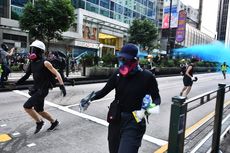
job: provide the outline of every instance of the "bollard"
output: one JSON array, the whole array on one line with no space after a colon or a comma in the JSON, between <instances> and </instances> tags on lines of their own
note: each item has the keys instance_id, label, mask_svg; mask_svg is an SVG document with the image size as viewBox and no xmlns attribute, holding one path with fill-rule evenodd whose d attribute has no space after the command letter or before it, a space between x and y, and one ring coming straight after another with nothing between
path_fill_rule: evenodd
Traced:
<instances>
[{"instance_id":1,"label":"bollard","mask_svg":"<svg viewBox=\"0 0 230 153\"><path fill-rule=\"evenodd\" d=\"M215 109L214 126L213 132L212 145L212 149L211 153L219 153L220 137L221 133L222 117L223 113L223 109L225 93L225 88L226 84L218 84L219 90L217 92L216 105Z\"/></svg>"},{"instance_id":2,"label":"bollard","mask_svg":"<svg viewBox=\"0 0 230 153\"><path fill-rule=\"evenodd\" d=\"M172 103L171 107L170 124L168 143L168 153L183 153L184 151L184 142L186 123L187 109L187 105L188 104L184 103L186 99L185 97L177 96L176 96L172 98L173 105Z\"/></svg>"}]
</instances>

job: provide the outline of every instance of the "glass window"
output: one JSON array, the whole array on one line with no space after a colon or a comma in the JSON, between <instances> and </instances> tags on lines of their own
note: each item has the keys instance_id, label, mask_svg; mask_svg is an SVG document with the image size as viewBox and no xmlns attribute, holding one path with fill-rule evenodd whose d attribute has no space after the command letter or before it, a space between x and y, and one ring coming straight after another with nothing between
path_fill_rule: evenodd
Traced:
<instances>
[{"instance_id":1,"label":"glass window","mask_svg":"<svg viewBox=\"0 0 230 153\"><path fill-rule=\"evenodd\" d=\"M120 5L115 3L115 12L122 14L123 14L123 6Z\"/></svg>"},{"instance_id":2,"label":"glass window","mask_svg":"<svg viewBox=\"0 0 230 153\"><path fill-rule=\"evenodd\" d=\"M132 10L129 9L125 7L124 10L124 15L130 17L132 17Z\"/></svg>"},{"instance_id":3,"label":"glass window","mask_svg":"<svg viewBox=\"0 0 230 153\"><path fill-rule=\"evenodd\" d=\"M153 9L154 5L153 2L149 1L148 3L148 7L152 9Z\"/></svg>"},{"instance_id":4,"label":"glass window","mask_svg":"<svg viewBox=\"0 0 230 153\"><path fill-rule=\"evenodd\" d=\"M147 4L147 0L142 0L142 4L146 6L147 6L148 2Z\"/></svg>"},{"instance_id":5,"label":"glass window","mask_svg":"<svg viewBox=\"0 0 230 153\"><path fill-rule=\"evenodd\" d=\"M77 8L81 8L85 9L85 1L81 0L76 0L78 1L75 0L73 0L72 2L73 6ZM76 1L76 3L74 2L75 1Z\"/></svg>"},{"instance_id":6,"label":"glass window","mask_svg":"<svg viewBox=\"0 0 230 153\"><path fill-rule=\"evenodd\" d=\"M11 0L11 4L14 5L23 7L25 3L26 5L27 1L30 1L28 0Z\"/></svg>"},{"instance_id":7,"label":"glass window","mask_svg":"<svg viewBox=\"0 0 230 153\"><path fill-rule=\"evenodd\" d=\"M88 3L87 1L86 6L86 10L97 13L99 12L99 10L98 6L91 3Z\"/></svg>"},{"instance_id":8,"label":"glass window","mask_svg":"<svg viewBox=\"0 0 230 153\"><path fill-rule=\"evenodd\" d=\"M130 18L125 16L124 19L124 23L130 24L131 23L131 19Z\"/></svg>"},{"instance_id":9,"label":"glass window","mask_svg":"<svg viewBox=\"0 0 230 153\"><path fill-rule=\"evenodd\" d=\"M110 11L110 17L111 19L115 19L115 16L113 11Z\"/></svg>"},{"instance_id":10,"label":"glass window","mask_svg":"<svg viewBox=\"0 0 230 153\"><path fill-rule=\"evenodd\" d=\"M115 19L119 21L123 22L123 18L122 14L116 13L115 14Z\"/></svg>"},{"instance_id":11,"label":"glass window","mask_svg":"<svg viewBox=\"0 0 230 153\"><path fill-rule=\"evenodd\" d=\"M101 8L100 10L100 14L104 16L109 17L110 16L109 11L109 10Z\"/></svg>"},{"instance_id":12,"label":"glass window","mask_svg":"<svg viewBox=\"0 0 230 153\"><path fill-rule=\"evenodd\" d=\"M95 4L99 4L99 0L87 0L87 1Z\"/></svg>"},{"instance_id":13,"label":"glass window","mask_svg":"<svg viewBox=\"0 0 230 153\"><path fill-rule=\"evenodd\" d=\"M153 17L154 15L153 10L152 9L148 9L148 13L147 16L149 17Z\"/></svg>"},{"instance_id":14,"label":"glass window","mask_svg":"<svg viewBox=\"0 0 230 153\"><path fill-rule=\"evenodd\" d=\"M100 0L100 6L101 6L105 8L109 9L110 0Z\"/></svg>"},{"instance_id":15,"label":"glass window","mask_svg":"<svg viewBox=\"0 0 230 153\"><path fill-rule=\"evenodd\" d=\"M140 13L136 13L138 12L133 11L133 18L139 18L140 17Z\"/></svg>"},{"instance_id":16,"label":"glass window","mask_svg":"<svg viewBox=\"0 0 230 153\"><path fill-rule=\"evenodd\" d=\"M114 10L115 5L114 2L111 1L110 4L110 10Z\"/></svg>"}]
</instances>

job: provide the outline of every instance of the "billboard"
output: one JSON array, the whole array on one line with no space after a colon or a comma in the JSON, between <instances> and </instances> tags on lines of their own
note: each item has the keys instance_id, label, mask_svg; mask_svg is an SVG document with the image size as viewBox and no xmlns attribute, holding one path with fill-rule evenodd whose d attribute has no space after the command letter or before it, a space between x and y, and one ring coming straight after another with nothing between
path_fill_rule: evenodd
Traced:
<instances>
[{"instance_id":1,"label":"billboard","mask_svg":"<svg viewBox=\"0 0 230 153\"><path fill-rule=\"evenodd\" d=\"M185 38L186 26L186 22L187 14L185 10L181 10L180 12L179 10L178 25L176 32L176 41L179 42L183 42Z\"/></svg>"},{"instance_id":2,"label":"billboard","mask_svg":"<svg viewBox=\"0 0 230 153\"><path fill-rule=\"evenodd\" d=\"M172 28L176 28L177 26L178 21L178 17L177 6L172 6L171 13L171 20L170 27ZM164 8L164 13L162 23L163 21L162 25L162 28L165 29L169 28L169 15L170 9L171 8L168 7Z\"/></svg>"},{"instance_id":3,"label":"billboard","mask_svg":"<svg viewBox=\"0 0 230 153\"><path fill-rule=\"evenodd\" d=\"M170 0L164 0L163 8L164 7L165 8L166 7L170 7ZM175 5L177 6L178 4L178 0L172 0L172 6L176 6Z\"/></svg>"}]
</instances>

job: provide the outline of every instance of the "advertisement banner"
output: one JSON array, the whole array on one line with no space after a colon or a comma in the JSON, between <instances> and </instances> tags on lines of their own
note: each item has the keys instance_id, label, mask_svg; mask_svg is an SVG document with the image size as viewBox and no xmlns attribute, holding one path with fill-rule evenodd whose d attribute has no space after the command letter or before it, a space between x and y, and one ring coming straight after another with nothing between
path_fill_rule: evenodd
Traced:
<instances>
[{"instance_id":1,"label":"advertisement banner","mask_svg":"<svg viewBox=\"0 0 230 153\"><path fill-rule=\"evenodd\" d=\"M170 2L171 0L164 0L163 8L164 7L169 7L170 6ZM178 4L178 0L172 0L172 7L173 6L177 5L175 6L177 6Z\"/></svg>"},{"instance_id":2,"label":"advertisement banner","mask_svg":"<svg viewBox=\"0 0 230 153\"><path fill-rule=\"evenodd\" d=\"M171 20L170 27L172 28L176 28L178 23L178 17L177 6L172 6L171 13ZM171 8L168 7L164 8L164 13L162 23L163 21L162 25L162 29L166 29L169 28L169 15L170 9Z\"/></svg>"},{"instance_id":3,"label":"advertisement banner","mask_svg":"<svg viewBox=\"0 0 230 153\"><path fill-rule=\"evenodd\" d=\"M179 10L178 25L176 32L176 41L179 42L179 43L184 41L185 40L186 26L186 22L187 14L185 10L181 10L180 12Z\"/></svg>"}]
</instances>

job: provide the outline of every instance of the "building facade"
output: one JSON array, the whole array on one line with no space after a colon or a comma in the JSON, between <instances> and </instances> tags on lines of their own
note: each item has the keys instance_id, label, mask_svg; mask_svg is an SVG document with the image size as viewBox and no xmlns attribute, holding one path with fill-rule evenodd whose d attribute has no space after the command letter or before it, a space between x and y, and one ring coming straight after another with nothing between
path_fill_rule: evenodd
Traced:
<instances>
[{"instance_id":1,"label":"building facade","mask_svg":"<svg viewBox=\"0 0 230 153\"><path fill-rule=\"evenodd\" d=\"M164 0L163 12L162 29L162 36L161 40L162 50L170 50L174 48L183 47L188 47L193 45L202 44L206 44L212 42L215 38L206 34L202 32L198 29L197 28L199 25L199 10L195 9L190 6L185 5L179 0L172 0L171 15L170 34L169 33L169 23L170 1L168 0ZM185 10L186 12L186 21L184 39L182 42L177 42L176 39L176 31L178 27L178 15L181 10Z\"/></svg>"},{"instance_id":2,"label":"building facade","mask_svg":"<svg viewBox=\"0 0 230 153\"><path fill-rule=\"evenodd\" d=\"M157 24L156 15L156 10L157 0L72 0L72 3L75 8L76 18L76 24L69 29L68 31L63 33L64 41L58 41L54 40L50 46L50 50L59 50L64 52L67 51L71 56L76 57L81 55L85 53L92 53L101 56L108 54L115 54L116 51L120 50L123 44L127 42L128 38L128 29L133 20L137 18L140 19L148 19ZM34 0L4 0L0 2L0 12L0 43L4 42L9 44L10 46L14 46L16 41L17 46L25 49L29 47L28 33L23 32L19 29L19 25L18 21L19 17L22 13L24 5L29 1L34 2Z\"/></svg>"},{"instance_id":3,"label":"building facade","mask_svg":"<svg viewBox=\"0 0 230 153\"><path fill-rule=\"evenodd\" d=\"M229 22L228 17L229 4L229 0L220 0L219 3L218 17L217 22L217 40L224 42L225 42L226 36L227 22Z\"/></svg>"}]
</instances>

